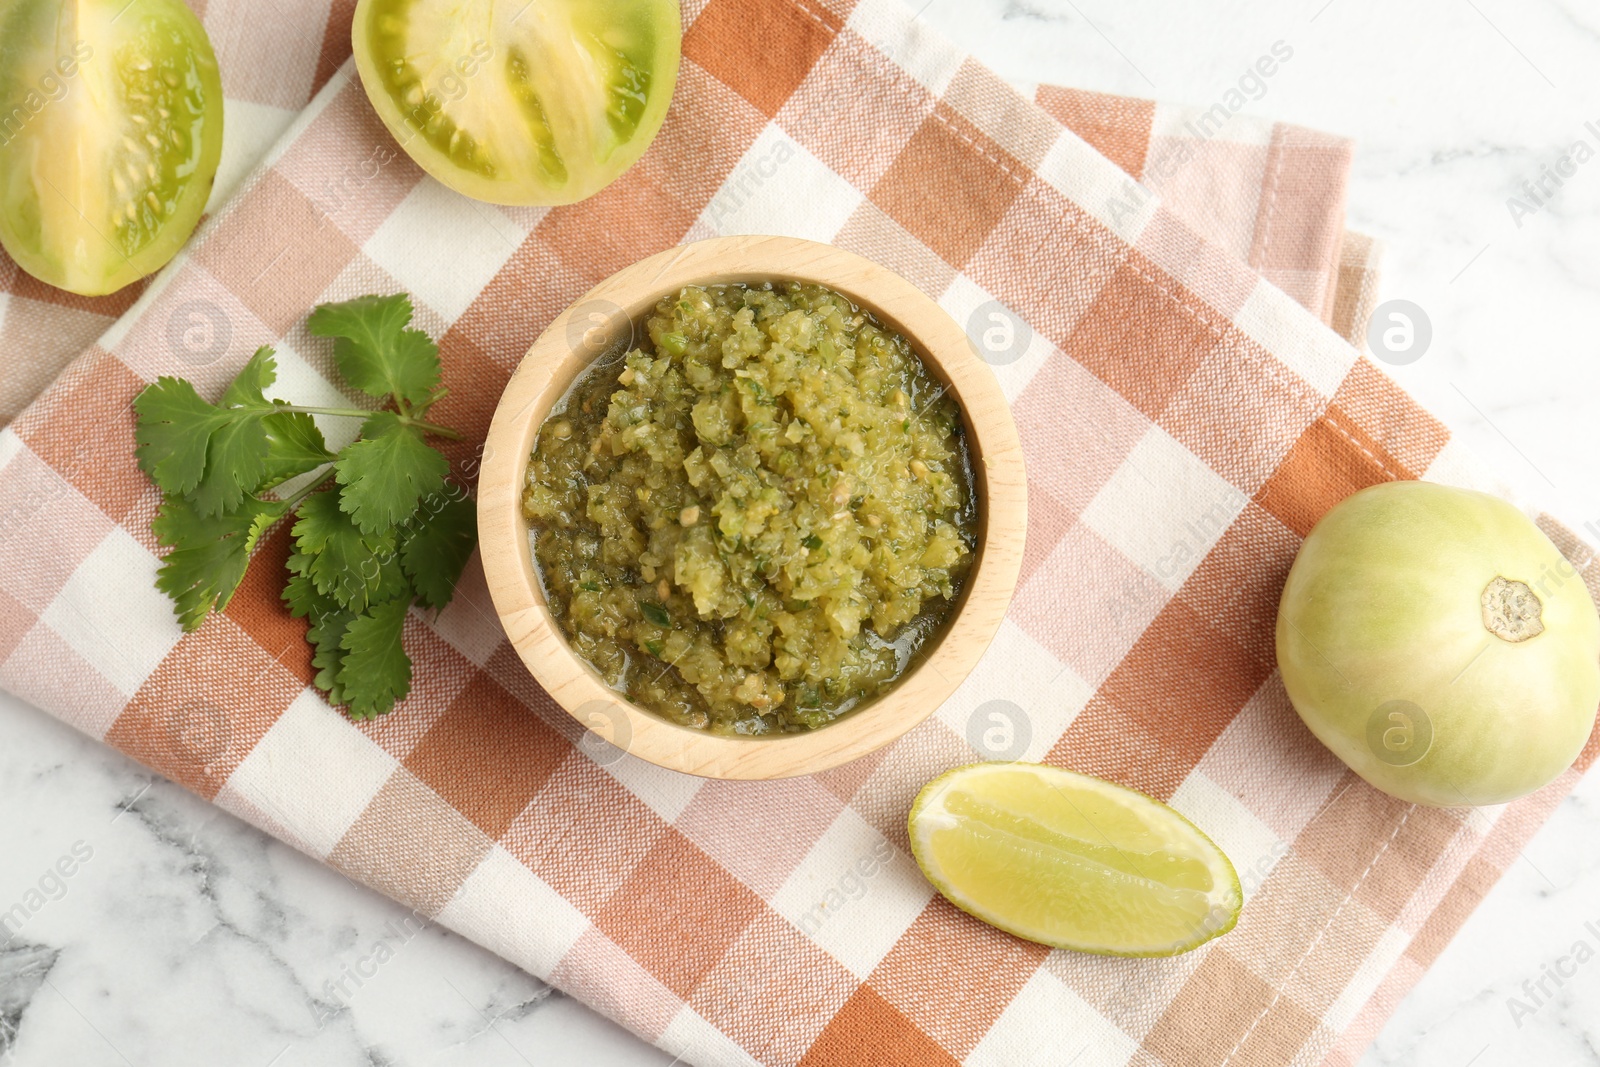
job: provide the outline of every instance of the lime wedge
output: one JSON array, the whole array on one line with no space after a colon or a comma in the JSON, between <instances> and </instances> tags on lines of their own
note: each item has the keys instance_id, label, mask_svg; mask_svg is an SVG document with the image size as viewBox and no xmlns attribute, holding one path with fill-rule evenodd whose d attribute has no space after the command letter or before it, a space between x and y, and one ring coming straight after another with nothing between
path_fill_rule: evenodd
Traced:
<instances>
[{"instance_id":1,"label":"lime wedge","mask_svg":"<svg viewBox=\"0 0 1600 1067\"><path fill-rule=\"evenodd\" d=\"M981 763L954 769L923 787L912 807L909 822L911 849L927 880L957 908L1018 937L1059 948L1117 956L1168 956L1186 952L1234 927L1244 899L1234 867L1215 844L1177 811L1143 794L1103 780L1049 766L1025 763Z\"/></svg>"}]
</instances>

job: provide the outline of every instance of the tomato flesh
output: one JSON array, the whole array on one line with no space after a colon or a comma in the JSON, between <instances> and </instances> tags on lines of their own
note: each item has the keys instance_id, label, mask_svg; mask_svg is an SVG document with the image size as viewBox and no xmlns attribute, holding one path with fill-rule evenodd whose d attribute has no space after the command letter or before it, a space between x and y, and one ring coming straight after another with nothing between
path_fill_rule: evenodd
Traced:
<instances>
[{"instance_id":1,"label":"tomato flesh","mask_svg":"<svg viewBox=\"0 0 1600 1067\"><path fill-rule=\"evenodd\" d=\"M21 0L0 14L0 99L9 110L0 115L0 242L24 270L49 284L88 296L113 292L165 266L195 229L210 193L222 147L223 95L214 55L202 25L179 0Z\"/></svg>"},{"instance_id":2,"label":"tomato flesh","mask_svg":"<svg viewBox=\"0 0 1600 1067\"><path fill-rule=\"evenodd\" d=\"M377 112L404 149L428 173L459 192L489 202L520 205L552 205L576 202L601 190L639 159L659 130L671 99L679 63L681 25L677 2L661 0L518 0L502 5L477 0L359 0L354 22L353 46L362 82Z\"/></svg>"},{"instance_id":3,"label":"tomato flesh","mask_svg":"<svg viewBox=\"0 0 1600 1067\"><path fill-rule=\"evenodd\" d=\"M1291 703L1313 733L1350 767L1376 787L1408 801L1443 807L1504 803L1550 783L1573 763L1590 735L1600 703L1600 618L1581 575L1527 515L1495 496L1422 482L1395 482L1364 489L1332 509L1308 535L1290 571L1280 604L1276 640L1279 666Z\"/></svg>"}]
</instances>

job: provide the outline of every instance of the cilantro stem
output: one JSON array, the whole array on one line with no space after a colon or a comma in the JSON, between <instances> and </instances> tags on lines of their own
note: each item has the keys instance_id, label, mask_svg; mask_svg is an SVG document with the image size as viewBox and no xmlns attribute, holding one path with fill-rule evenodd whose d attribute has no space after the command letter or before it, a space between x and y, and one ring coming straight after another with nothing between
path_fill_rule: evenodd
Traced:
<instances>
[{"instance_id":1,"label":"cilantro stem","mask_svg":"<svg viewBox=\"0 0 1600 1067\"><path fill-rule=\"evenodd\" d=\"M375 413L370 410L294 405L278 405L273 410L278 412L302 413L366 419ZM415 418L402 412L399 417L402 423L419 429L428 434L452 440L463 440L462 434L449 428Z\"/></svg>"},{"instance_id":2,"label":"cilantro stem","mask_svg":"<svg viewBox=\"0 0 1600 1067\"><path fill-rule=\"evenodd\" d=\"M360 418L364 419L370 417L374 412L370 410L321 407L296 405L277 405L274 410L280 412L315 414Z\"/></svg>"},{"instance_id":3,"label":"cilantro stem","mask_svg":"<svg viewBox=\"0 0 1600 1067\"><path fill-rule=\"evenodd\" d=\"M442 426L402 415L401 422L414 426L426 433L452 440L463 440L463 435L458 432Z\"/></svg>"},{"instance_id":4,"label":"cilantro stem","mask_svg":"<svg viewBox=\"0 0 1600 1067\"><path fill-rule=\"evenodd\" d=\"M298 504L308 496L324 486L336 473L334 467L330 463L327 469L321 477L303 487L282 502L286 505L287 512L292 512Z\"/></svg>"}]
</instances>

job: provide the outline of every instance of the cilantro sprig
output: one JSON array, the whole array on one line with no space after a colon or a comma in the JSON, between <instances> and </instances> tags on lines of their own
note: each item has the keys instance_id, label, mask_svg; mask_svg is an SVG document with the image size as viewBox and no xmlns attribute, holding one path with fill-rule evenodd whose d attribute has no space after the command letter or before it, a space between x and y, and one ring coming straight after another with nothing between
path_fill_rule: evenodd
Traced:
<instances>
[{"instance_id":1,"label":"cilantro sprig","mask_svg":"<svg viewBox=\"0 0 1600 1067\"><path fill-rule=\"evenodd\" d=\"M278 377L275 353L269 346L258 350L214 404L185 379L163 376L136 397L138 463L165 495L151 527L159 544L168 549L156 578L186 631L198 629L213 611L224 611L243 580L256 547L279 522L294 518L283 599L294 616L308 619L317 686L358 720L384 714L408 694L413 670L401 636L412 605L438 610L447 605L476 542L475 507L462 486L448 482L450 462L427 438L460 439L461 434L426 420L428 409L445 395L437 346L423 331L410 327L413 308L406 294L364 297L316 308L307 323L311 334L334 339L334 361L347 384L381 403L377 410L297 405L266 396ZM361 419L359 437L337 452L330 450L312 415ZM301 485L284 496L274 492L299 478Z\"/></svg>"}]
</instances>

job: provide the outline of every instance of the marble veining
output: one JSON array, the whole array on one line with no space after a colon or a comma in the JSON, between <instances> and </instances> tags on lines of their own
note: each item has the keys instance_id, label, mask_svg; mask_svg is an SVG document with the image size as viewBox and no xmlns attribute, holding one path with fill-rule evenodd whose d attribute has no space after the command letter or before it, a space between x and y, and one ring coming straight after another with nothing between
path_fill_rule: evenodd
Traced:
<instances>
[{"instance_id":1,"label":"marble veining","mask_svg":"<svg viewBox=\"0 0 1600 1067\"><path fill-rule=\"evenodd\" d=\"M0 700L0 855L0 913L26 900L27 914L0 949L0 1062L22 1064L273 1064L507 1064L588 1061L598 1065L670 1061L530 976L234 819L95 742L8 697ZM59 877L62 858L85 855L69 877Z\"/></svg>"},{"instance_id":2,"label":"marble veining","mask_svg":"<svg viewBox=\"0 0 1600 1067\"><path fill-rule=\"evenodd\" d=\"M46 980L59 955L58 950L17 941L0 950L0 1057L9 1052L15 1043L22 1018Z\"/></svg>"},{"instance_id":3,"label":"marble veining","mask_svg":"<svg viewBox=\"0 0 1600 1067\"><path fill-rule=\"evenodd\" d=\"M1600 160L1584 166L1519 225L1506 203L1551 163L1600 120L1600 20L1585 0L1450 0L1408 5L1385 0L1293 0L1277 5L1208 0L905 0L920 17L1018 84L1056 82L1180 102L1213 100L1265 46L1284 38L1297 53L1250 112L1350 135L1358 144L1349 208L1352 226L1387 242L1385 296L1415 300L1431 316L1434 344L1420 361L1389 370L1510 482L1540 494L1560 517L1600 542L1600 331L1594 294L1600 275ZM254 830L19 702L0 696L0 915L21 904L21 925L0 935L0 1062L30 1067L121 1065L364 1065L670 1064L665 1056L524 973ZM1404 1002L1363 1059L1362 1067L1495 1067L1600 1065L1600 776L1590 775L1561 807Z\"/></svg>"}]
</instances>

